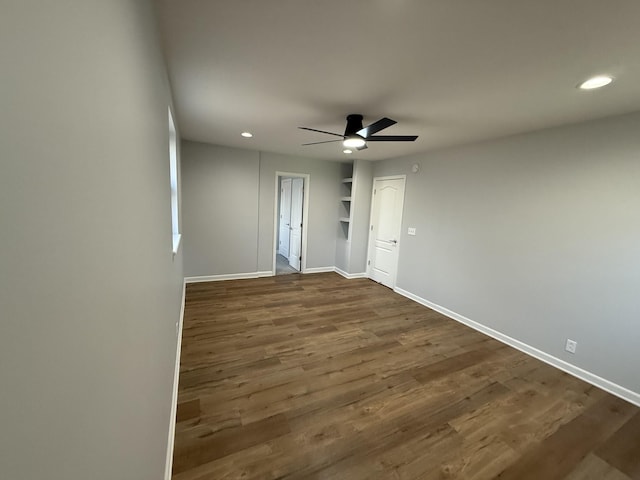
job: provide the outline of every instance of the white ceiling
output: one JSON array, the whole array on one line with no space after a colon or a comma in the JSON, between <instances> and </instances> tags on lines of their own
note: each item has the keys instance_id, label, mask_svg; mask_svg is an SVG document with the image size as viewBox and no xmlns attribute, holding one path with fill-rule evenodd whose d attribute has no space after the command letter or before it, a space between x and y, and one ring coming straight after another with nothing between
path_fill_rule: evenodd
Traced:
<instances>
[{"instance_id":1,"label":"white ceiling","mask_svg":"<svg viewBox=\"0 0 640 480\"><path fill-rule=\"evenodd\" d=\"M640 0L159 0L159 14L179 126L183 139L326 159L345 159L340 142L304 147L300 144L332 138L296 128L302 126L342 133L348 113L362 113L365 126L387 115L399 123L379 133L390 135L420 135L415 143L370 143L368 149L348 157L377 160L453 145L640 110ZM614 75L615 83L600 90L585 92L574 88L581 81L600 72ZM239 135L247 129L255 135L249 141Z\"/></svg>"}]
</instances>

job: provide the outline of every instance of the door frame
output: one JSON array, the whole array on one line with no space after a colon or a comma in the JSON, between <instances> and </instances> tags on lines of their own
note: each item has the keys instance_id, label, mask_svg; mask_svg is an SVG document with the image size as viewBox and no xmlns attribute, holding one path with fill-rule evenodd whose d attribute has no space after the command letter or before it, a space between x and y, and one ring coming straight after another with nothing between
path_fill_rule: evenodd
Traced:
<instances>
[{"instance_id":1,"label":"door frame","mask_svg":"<svg viewBox=\"0 0 640 480\"><path fill-rule=\"evenodd\" d=\"M298 271L301 271L302 249L302 234L303 230L302 226L303 214L302 209L304 205L304 178L295 177L291 179L290 223L289 246L289 252L288 259L289 265ZM297 250L298 259L294 254ZM297 224L301 225L298 228Z\"/></svg>"},{"instance_id":2,"label":"door frame","mask_svg":"<svg viewBox=\"0 0 640 480\"><path fill-rule=\"evenodd\" d=\"M292 178L286 177L288 178L281 177L278 182L280 186L278 193L280 200L278 203L279 216L278 221L276 245L278 254L279 254L288 258L290 253L290 231L291 207L291 196ZM289 199L288 205L289 213L289 228L286 230L289 235L286 239L286 256L283 252L281 246L283 242L282 234L283 224L283 219L281 218L283 214L283 206L286 202L283 201L285 197L284 197L283 192L287 181L290 189L288 193Z\"/></svg>"},{"instance_id":3,"label":"door frame","mask_svg":"<svg viewBox=\"0 0 640 480\"><path fill-rule=\"evenodd\" d=\"M273 219L274 223L273 232L272 255L272 275L276 276L276 264L278 228L279 217L278 214L279 190L279 177L298 178L303 178L303 189L302 228L301 253L302 259L300 272L305 274L307 267L307 243L308 221L309 196L310 182L310 174L276 171L275 174L275 186L274 191L275 195L274 202L274 214Z\"/></svg>"},{"instance_id":4,"label":"door frame","mask_svg":"<svg viewBox=\"0 0 640 480\"><path fill-rule=\"evenodd\" d=\"M392 289L395 290L398 270L400 249L403 229L402 225L404 218L404 206L406 195L406 182L407 174L400 174L396 175L374 177L372 181L372 190L369 226L369 229L367 243L367 259L366 272L367 278L372 279L370 262L371 258L371 249L372 231L371 227L373 224L375 193L375 187L376 181L392 180L399 179L403 180L403 191L402 214L400 225L400 230L398 238L398 242L396 246L398 258L393 278L393 285Z\"/></svg>"}]
</instances>

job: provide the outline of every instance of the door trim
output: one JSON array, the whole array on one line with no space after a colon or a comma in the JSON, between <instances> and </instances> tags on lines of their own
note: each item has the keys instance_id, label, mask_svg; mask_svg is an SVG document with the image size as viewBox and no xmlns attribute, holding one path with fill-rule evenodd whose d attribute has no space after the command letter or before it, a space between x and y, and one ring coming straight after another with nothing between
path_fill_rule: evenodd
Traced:
<instances>
[{"instance_id":1,"label":"door trim","mask_svg":"<svg viewBox=\"0 0 640 480\"><path fill-rule=\"evenodd\" d=\"M272 251L272 275L276 276L276 265L278 225L278 208L279 192L278 177L303 178L303 206L302 213L303 217L301 255L302 257L300 273L306 273L307 269L307 243L308 221L309 196L310 184L310 174L276 171L275 174L274 201L273 228Z\"/></svg>"},{"instance_id":2,"label":"door trim","mask_svg":"<svg viewBox=\"0 0 640 480\"><path fill-rule=\"evenodd\" d=\"M304 178L291 178L290 224L289 247L289 252L288 259L289 265L298 271L301 271L302 243L302 234L303 230L302 226L303 214L302 210L304 203ZM297 259L295 253L298 252Z\"/></svg>"},{"instance_id":3,"label":"door trim","mask_svg":"<svg viewBox=\"0 0 640 480\"><path fill-rule=\"evenodd\" d=\"M372 181L372 187L370 215L367 242L367 254L366 277L372 279L370 262L371 258L371 236L372 232L371 228L373 221L374 209L373 207L375 199L375 187L376 181L401 179L403 182L403 204L401 224L400 229L400 233L396 247L398 254L398 261L396 265L396 270L394 274L392 290L396 288L396 283L399 263L402 233L402 222L404 219L404 201L406 197L406 174L400 174L396 175L374 177Z\"/></svg>"},{"instance_id":4,"label":"door trim","mask_svg":"<svg viewBox=\"0 0 640 480\"><path fill-rule=\"evenodd\" d=\"M278 207L280 215L278 222L277 241L276 245L278 253L288 259L290 252L290 235L286 239L286 254L284 253L284 249L282 248L283 240L283 219L281 218L283 213L283 206L287 203L283 194L285 189L285 185L288 185L288 205L289 213L287 234L290 234L291 215L291 198L292 178L288 178L280 177L278 182L280 186L278 193L280 200L278 203Z\"/></svg>"}]
</instances>

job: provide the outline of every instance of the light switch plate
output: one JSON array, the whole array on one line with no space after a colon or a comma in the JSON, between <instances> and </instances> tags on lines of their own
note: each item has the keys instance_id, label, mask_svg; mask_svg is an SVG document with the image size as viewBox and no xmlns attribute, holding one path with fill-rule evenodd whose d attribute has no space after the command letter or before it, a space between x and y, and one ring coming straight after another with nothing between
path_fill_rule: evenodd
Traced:
<instances>
[{"instance_id":1,"label":"light switch plate","mask_svg":"<svg viewBox=\"0 0 640 480\"><path fill-rule=\"evenodd\" d=\"M410 227L408 229L408 235L412 235L415 236L416 234L416 228Z\"/></svg>"}]
</instances>

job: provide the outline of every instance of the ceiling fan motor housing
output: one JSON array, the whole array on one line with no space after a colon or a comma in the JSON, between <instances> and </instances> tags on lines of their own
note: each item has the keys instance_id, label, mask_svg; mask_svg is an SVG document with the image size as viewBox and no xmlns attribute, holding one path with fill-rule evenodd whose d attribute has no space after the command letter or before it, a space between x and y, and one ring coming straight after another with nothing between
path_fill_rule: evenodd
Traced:
<instances>
[{"instance_id":1,"label":"ceiling fan motor housing","mask_svg":"<svg viewBox=\"0 0 640 480\"><path fill-rule=\"evenodd\" d=\"M346 137L355 135L359 135L356 133L363 129L363 116L359 114L349 114L347 117L347 123L344 135Z\"/></svg>"}]
</instances>

